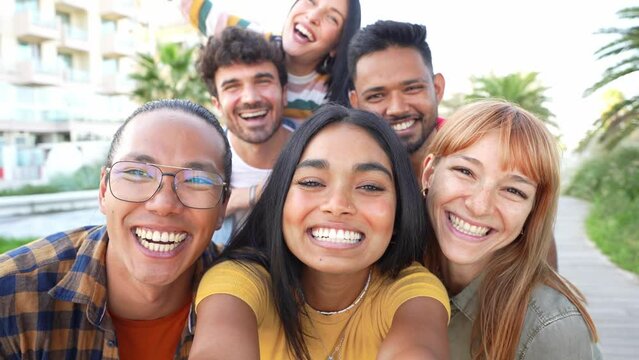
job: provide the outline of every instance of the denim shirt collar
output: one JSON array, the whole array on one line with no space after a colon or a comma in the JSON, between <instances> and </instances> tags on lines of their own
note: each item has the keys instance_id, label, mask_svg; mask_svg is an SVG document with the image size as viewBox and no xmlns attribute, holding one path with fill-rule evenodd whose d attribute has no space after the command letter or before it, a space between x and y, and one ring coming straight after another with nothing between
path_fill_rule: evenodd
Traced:
<instances>
[{"instance_id":1,"label":"denim shirt collar","mask_svg":"<svg viewBox=\"0 0 639 360\"><path fill-rule=\"evenodd\" d=\"M457 295L451 296L451 310L460 312L472 322L475 320L479 311L479 302L477 296L478 290L483 278L483 274L478 276L459 293Z\"/></svg>"}]
</instances>

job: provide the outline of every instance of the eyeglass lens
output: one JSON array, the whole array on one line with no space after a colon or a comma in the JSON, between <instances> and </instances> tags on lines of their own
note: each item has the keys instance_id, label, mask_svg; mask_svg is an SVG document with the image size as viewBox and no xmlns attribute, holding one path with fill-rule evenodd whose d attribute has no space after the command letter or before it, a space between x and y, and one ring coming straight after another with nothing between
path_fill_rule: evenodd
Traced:
<instances>
[{"instance_id":1,"label":"eyeglass lens","mask_svg":"<svg viewBox=\"0 0 639 360\"><path fill-rule=\"evenodd\" d=\"M173 184L177 197L184 206L195 208L211 208L217 205L221 197L223 189L223 180L218 174L199 170L181 169L174 173L164 173L156 165L130 161L115 162L109 172L109 185L114 196L120 200L132 202L143 202L152 198L161 186L163 175L170 175L174 177Z\"/></svg>"}]
</instances>

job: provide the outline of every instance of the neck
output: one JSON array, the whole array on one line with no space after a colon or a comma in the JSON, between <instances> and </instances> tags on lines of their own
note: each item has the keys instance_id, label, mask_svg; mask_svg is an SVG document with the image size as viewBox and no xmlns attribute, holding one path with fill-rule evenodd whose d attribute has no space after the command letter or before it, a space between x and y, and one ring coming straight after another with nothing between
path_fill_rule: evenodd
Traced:
<instances>
[{"instance_id":1,"label":"neck","mask_svg":"<svg viewBox=\"0 0 639 360\"><path fill-rule=\"evenodd\" d=\"M442 261L442 280L450 295L455 295L459 293L477 277L481 272L482 268L472 264L454 264L448 261L444 258Z\"/></svg>"},{"instance_id":2,"label":"neck","mask_svg":"<svg viewBox=\"0 0 639 360\"><path fill-rule=\"evenodd\" d=\"M303 76L307 75L311 73L316 69L317 63L313 62L307 62L292 58L292 57L287 55L285 59L285 63L287 72L293 75L298 76Z\"/></svg>"},{"instance_id":3,"label":"neck","mask_svg":"<svg viewBox=\"0 0 639 360\"><path fill-rule=\"evenodd\" d=\"M150 320L160 318L172 314L183 306L193 294L192 282L194 267L187 271L171 284L154 286L143 284L132 278L128 271L122 266L113 260L109 261L109 257L107 254L107 302L109 311L122 318L134 320Z\"/></svg>"},{"instance_id":4,"label":"neck","mask_svg":"<svg viewBox=\"0 0 639 360\"><path fill-rule=\"evenodd\" d=\"M366 284L368 278L370 267L354 274L338 274L340 275L321 273L309 269L305 269L302 275L302 285L306 302L314 309L321 311L337 311L345 309L355 301L362 292Z\"/></svg>"},{"instance_id":5,"label":"neck","mask_svg":"<svg viewBox=\"0 0 639 360\"><path fill-rule=\"evenodd\" d=\"M229 140L232 144L234 150L237 154L244 162L253 167L263 169L271 169L274 165L284 146L290 137L291 136L291 132L281 126L273 135L272 137L265 142L257 144L248 143L242 140L229 131L228 136Z\"/></svg>"}]
</instances>

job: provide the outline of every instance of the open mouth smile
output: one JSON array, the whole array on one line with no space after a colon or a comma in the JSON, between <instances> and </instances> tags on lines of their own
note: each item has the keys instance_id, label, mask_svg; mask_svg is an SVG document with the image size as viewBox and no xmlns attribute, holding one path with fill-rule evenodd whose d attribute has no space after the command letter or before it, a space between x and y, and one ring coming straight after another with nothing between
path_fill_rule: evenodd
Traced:
<instances>
[{"instance_id":1,"label":"open mouth smile","mask_svg":"<svg viewBox=\"0 0 639 360\"><path fill-rule=\"evenodd\" d=\"M489 227L473 225L458 217L451 213L448 213L448 218L453 228L458 231L462 233L470 236L479 237L483 237L489 234L493 230Z\"/></svg>"},{"instance_id":2,"label":"open mouth smile","mask_svg":"<svg viewBox=\"0 0 639 360\"><path fill-rule=\"evenodd\" d=\"M359 242L363 239L363 234L359 232L355 231L340 229L316 227L318 228L312 228L311 231L312 236L317 240L323 242L328 242L342 244L355 244Z\"/></svg>"},{"instance_id":3,"label":"open mouth smile","mask_svg":"<svg viewBox=\"0 0 639 360\"><path fill-rule=\"evenodd\" d=\"M173 250L181 244L187 238L188 234L184 232L172 232L160 231L137 227L135 230L135 234L138 241L142 246L149 250L156 252L168 252Z\"/></svg>"}]
</instances>

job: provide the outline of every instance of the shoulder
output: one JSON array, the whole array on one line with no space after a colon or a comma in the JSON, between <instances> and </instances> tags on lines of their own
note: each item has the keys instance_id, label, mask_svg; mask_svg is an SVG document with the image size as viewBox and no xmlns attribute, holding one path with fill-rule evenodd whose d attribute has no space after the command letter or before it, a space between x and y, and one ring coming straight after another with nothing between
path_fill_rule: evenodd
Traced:
<instances>
[{"instance_id":1,"label":"shoulder","mask_svg":"<svg viewBox=\"0 0 639 360\"><path fill-rule=\"evenodd\" d=\"M207 271L199 285L195 302L196 306L207 297L216 294L225 294L234 296L246 302L253 310L257 314L259 310L269 298L269 287L270 277L266 269L259 265L251 263L245 263L237 261L228 260L217 264Z\"/></svg>"},{"instance_id":2,"label":"shoulder","mask_svg":"<svg viewBox=\"0 0 639 360\"><path fill-rule=\"evenodd\" d=\"M394 312L405 302L411 299L419 297L429 297L441 303L450 315L450 309L449 300L446 289L440 280L426 268L415 261L412 265L402 270L395 279L389 278L384 279L381 285L380 292L384 294L384 299L385 305Z\"/></svg>"},{"instance_id":3,"label":"shoulder","mask_svg":"<svg viewBox=\"0 0 639 360\"><path fill-rule=\"evenodd\" d=\"M58 271L66 264L71 265L76 259L79 248L87 240L100 240L105 230L104 226L88 226L75 229L70 231L57 233L35 241L10 251L0 256L0 281L12 276L20 274L26 276L31 273Z\"/></svg>"},{"instance_id":4,"label":"shoulder","mask_svg":"<svg viewBox=\"0 0 639 360\"><path fill-rule=\"evenodd\" d=\"M523 359L542 358L550 356L565 359L588 359L593 358L594 346L587 326L581 314L575 305L565 296L555 289L545 285L539 285L534 289L530 299L522 330L518 352L518 358Z\"/></svg>"}]
</instances>

